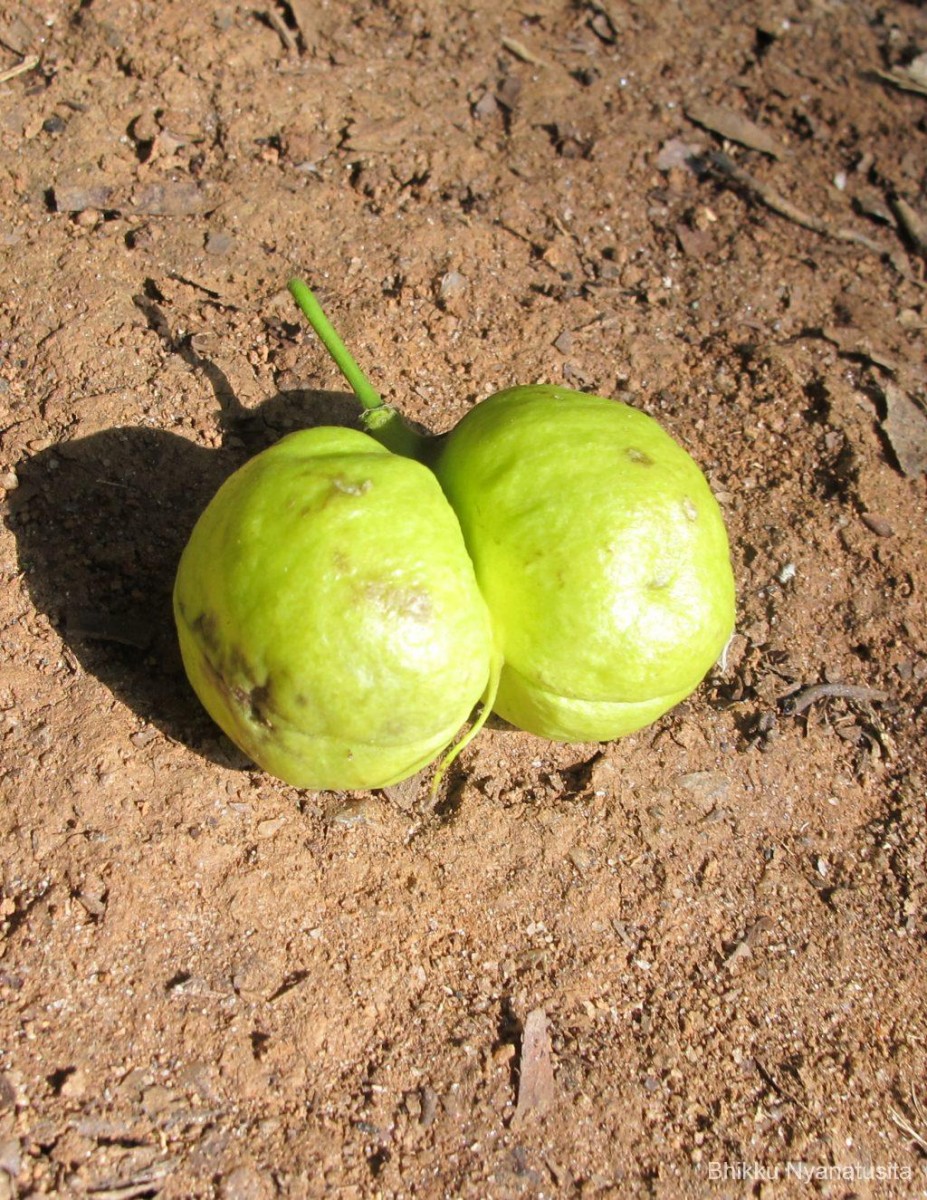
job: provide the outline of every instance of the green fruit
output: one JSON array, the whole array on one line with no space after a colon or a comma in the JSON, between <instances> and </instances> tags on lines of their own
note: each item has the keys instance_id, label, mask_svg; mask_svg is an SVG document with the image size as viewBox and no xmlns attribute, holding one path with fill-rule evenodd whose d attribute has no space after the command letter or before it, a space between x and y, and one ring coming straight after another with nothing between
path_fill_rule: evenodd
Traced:
<instances>
[{"instance_id":1,"label":"green fruit","mask_svg":"<svg viewBox=\"0 0 927 1200\"><path fill-rule=\"evenodd\" d=\"M619 402L549 386L515 387L479 403L447 437L434 468L461 525L493 623L497 646L504 659L494 710L515 726L557 741L605 741L625 735L653 721L692 692L722 653L734 626L734 586L725 527L719 507L695 461L650 417Z\"/></svg>"},{"instance_id":2,"label":"green fruit","mask_svg":"<svg viewBox=\"0 0 927 1200\"><path fill-rule=\"evenodd\" d=\"M384 787L419 771L452 741L488 685L492 653L490 623L456 519L431 471L413 460L390 453L365 433L327 426L294 433L247 463L224 483L197 523L178 567L173 605L185 669L202 703L228 736L264 769L295 786L320 790Z\"/></svg>"}]
</instances>

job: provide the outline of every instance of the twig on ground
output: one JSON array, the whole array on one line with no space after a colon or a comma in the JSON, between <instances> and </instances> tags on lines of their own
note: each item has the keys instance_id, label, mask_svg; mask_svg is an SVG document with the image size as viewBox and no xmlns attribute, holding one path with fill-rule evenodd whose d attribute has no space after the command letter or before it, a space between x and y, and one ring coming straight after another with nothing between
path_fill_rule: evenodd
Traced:
<instances>
[{"instance_id":1,"label":"twig on ground","mask_svg":"<svg viewBox=\"0 0 927 1200\"><path fill-rule=\"evenodd\" d=\"M900 229L915 250L922 256L927 257L927 224L917 211L901 197L891 197L890 206L894 214Z\"/></svg>"},{"instance_id":2,"label":"twig on ground","mask_svg":"<svg viewBox=\"0 0 927 1200\"><path fill-rule=\"evenodd\" d=\"M864 686L839 683L816 684L806 687L794 694L785 697L780 701L783 712L789 715L799 715L820 699L831 698L840 698L854 701L867 702L884 701L889 698L889 694L881 690Z\"/></svg>"},{"instance_id":3,"label":"twig on ground","mask_svg":"<svg viewBox=\"0 0 927 1200\"><path fill-rule=\"evenodd\" d=\"M886 256L889 251L886 247L874 241L864 234L850 228L834 225L801 209L767 185L736 165L725 153L714 151L706 155L705 162L710 169L724 180L729 180L748 191L771 210L791 221L816 233L834 240L856 244L880 256Z\"/></svg>"},{"instance_id":4,"label":"twig on ground","mask_svg":"<svg viewBox=\"0 0 927 1200\"><path fill-rule=\"evenodd\" d=\"M919 1100L916 1095L912 1085L911 1092L911 1108L922 1128L920 1130L903 1114L894 1108L890 1109L890 1115L895 1125L905 1133L923 1152L927 1153L927 1115L924 1111Z\"/></svg>"},{"instance_id":5,"label":"twig on ground","mask_svg":"<svg viewBox=\"0 0 927 1200\"><path fill-rule=\"evenodd\" d=\"M19 63L12 67L0 72L0 84L4 83L23 73L27 72L35 68L39 64L40 60L39 55L34 54L26 57Z\"/></svg>"},{"instance_id":6,"label":"twig on ground","mask_svg":"<svg viewBox=\"0 0 927 1200\"><path fill-rule=\"evenodd\" d=\"M281 16L272 6L265 10L265 15L269 23L281 39L282 43L289 54L298 54L298 48L295 37Z\"/></svg>"},{"instance_id":7,"label":"twig on ground","mask_svg":"<svg viewBox=\"0 0 927 1200\"><path fill-rule=\"evenodd\" d=\"M872 76L890 84L902 90L922 95L927 97L927 88L921 80L905 70L885 71L877 69L871 72Z\"/></svg>"}]
</instances>

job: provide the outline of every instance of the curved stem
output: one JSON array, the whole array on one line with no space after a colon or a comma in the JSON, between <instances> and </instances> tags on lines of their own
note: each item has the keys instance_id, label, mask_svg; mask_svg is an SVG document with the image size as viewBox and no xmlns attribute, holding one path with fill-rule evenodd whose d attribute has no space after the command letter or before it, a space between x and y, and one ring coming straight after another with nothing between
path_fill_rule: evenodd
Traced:
<instances>
[{"instance_id":1,"label":"curved stem","mask_svg":"<svg viewBox=\"0 0 927 1200\"><path fill-rule=\"evenodd\" d=\"M306 318L345 377L364 409L369 411L383 407L384 402L362 371L329 321L312 291L301 279L293 278L288 283L288 289Z\"/></svg>"},{"instance_id":2,"label":"curved stem","mask_svg":"<svg viewBox=\"0 0 927 1200\"><path fill-rule=\"evenodd\" d=\"M446 772L461 752L479 732L485 723L494 705L499 686L504 659L498 650L494 650L491 662L489 679L481 701L481 711L479 716L465 735L448 750L439 764L431 785L430 792L432 800L436 798Z\"/></svg>"},{"instance_id":3,"label":"curved stem","mask_svg":"<svg viewBox=\"0 0 927 1200\"><path fill-rule=\"evenodd\" d=\"M364 410L362 417L363 428L382 445L392 452L427 463L433 454L430 437L411 429L396 410L385 403L360 368L329 321L312 291L301 279L293 278L288 283L288 288L303 313L346 379Z\"/></svg>"}]
</instances>

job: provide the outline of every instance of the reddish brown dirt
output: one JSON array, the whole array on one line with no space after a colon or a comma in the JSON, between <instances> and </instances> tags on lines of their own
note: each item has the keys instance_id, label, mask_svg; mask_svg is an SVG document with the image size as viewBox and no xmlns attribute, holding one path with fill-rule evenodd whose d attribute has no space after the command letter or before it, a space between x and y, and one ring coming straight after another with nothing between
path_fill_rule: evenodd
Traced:
<instances>
[{"instance_id":1,"label":"reddish brown dirt","mask_svg":"<svg viewBox=\"0 0 927 1200\"><path fill-rule=\"evenodd\" d=\"M0 860L0 1196L136 1197L926 1196L927 1139L925 929L926 490L916 445L925 392L926 96L881 78L927 50L927 14L915 4L874 0L693 3L391 0L192 5L144 0L12 1L0 19L0 72L39 59L0 84L0 482L3 486ZM620 397L656 415L705 467L728 517L739 592L738 630L726 667L659 725L614 745L555 746L495 724L464 751L434 811L424 782L372 795L305 795L250 768L201 713L179 669L167 598L189 525L223 477L258 447L297 425L352 418L340 378L284 291L294 271L310 280L375 384L408 415L439 431L500 386L546 380ZM717 104L776 140L776 159L742 123L719 134L695 122L699 102ZM796 714L784 699L822 681L875 691L820 696ZM913 407L907 429L885 419L898 396ZM719 151L755 182L725 176Z\"/></svg>"}]
</instances>

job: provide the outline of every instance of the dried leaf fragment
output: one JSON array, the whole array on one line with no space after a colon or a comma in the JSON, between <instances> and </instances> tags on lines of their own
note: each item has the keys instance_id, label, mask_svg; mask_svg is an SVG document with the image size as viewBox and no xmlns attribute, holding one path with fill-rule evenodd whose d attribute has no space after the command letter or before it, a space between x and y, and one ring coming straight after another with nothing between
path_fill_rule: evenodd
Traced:
<instances>
[{"instance_id":1,"label":"dried leaf fragment","mask_svg":"<svg viewBox=\"0 0 927 1200\"><path fill-rule=\"evenodd\" d=\"M102 181L85 182L77 180L59 183L54 186L55 205L58 212L81 212L91 208L131 214L155 215L176 217L200 214L208 207L205 197L198 184L188 181L171 181L143 184L129 195L126 190Z\"/></svg>"},{"instance_id":2,"label":"dried leaf fragment","mask_svg":"<svg viewBox=\"0 0 927 1200\"><path fill-rule=\"evenodd\" d=\"M361 116L351 118L343 144L344 149L354 153L385 153L400 148L408 139L411 133L411 122L400 117L388 117L380 118Z\"/></svg>"},{"instance_id":3,"label":"dried leaf fragment","mask_svg":"<svg viewBox=\"0 0 927 1200\"><path fill-rule=\"evenodd\" d=\"M691 121L726 139L766 154L776 159L782 159L785 153L778 142L769 132L735 111L700 100L696 100L686 104L685 113Z\"/></svg>"},{"instance_id":4,"label":"dried leaf fragment","mask_svg":"<svg viewBox=\"0 0 927 1200\"><path fill-rule=\"evenodd\" d=\"M527 63L542 67L547 64L532 52L529 48L519 41L511 37L503 36L501 39L502 46L517 58Z\"/></svg>"},{"instance_id":5,"label":"dried leaf fragment","mask_svg":"<svg viewBox=\"0 0 927 1200\"><path fill-rule=\"evenodd\" d=\"M512 1124L520 1124L532 1114L540 1114L550 1109L554 1100L555 1090L550 1041L547 1026L547 1017L542 1007L531 1011L526 1017L523 1030L519 1074L518 1098Z\"/></svg>"},{"instance_id":6,"label":"dried leaf fragment","mask_svg":"<svg viewBox=\"0 0 927 1200\"><path fill-rule=\"evenodd\" d=\"M927 54L920 54L905 67L897 67L889 71L875 70L875 76L900 89L922 95L927 95Z\"/></svg>"},{"instance_id":7,"label":"dried leaf fragment","mask_svg":"<svg viewBox=\"0 0 927 1200\"><path fill-rule=\"evenodd\" d=\"M882 425L902 472L911 478L927 471L927 414L908 394L895 384L887 383L884 388L886 412Z\"/></svg>"},{"instance_id":8,"label":"dried leaf fragment","mask_svg":"<svg viewBox=\"0 0 927 1200\"><path fill-rule=\"evenodd\" d=\"M927 257L927 222L916 209L901 197L894 197L891 201L891 207L901 231L905 237L916 251L923 256Z\"/></svg>"}]
</instances>

